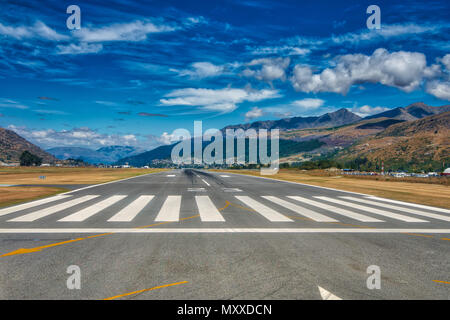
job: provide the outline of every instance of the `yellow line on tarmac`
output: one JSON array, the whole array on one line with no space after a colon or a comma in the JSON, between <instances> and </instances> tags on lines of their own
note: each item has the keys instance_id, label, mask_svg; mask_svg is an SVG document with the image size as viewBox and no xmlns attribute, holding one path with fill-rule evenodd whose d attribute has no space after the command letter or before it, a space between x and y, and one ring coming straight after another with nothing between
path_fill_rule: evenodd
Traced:
<instances>
[{"instance_id":1,"label":"yellow line on tarmac","mask_svg":"<svg viewBox=\"0 0 450 320\"><path fill-rule=\"evenodd\" d=\"M65 241L37 247L33 248L22 248L15 250L11 252L0 255L0 258L3 257L15 255L22 254L37 252L41 251L44 249L57 246L63 245L88 239L98 237L115 234L113 233L102 233L104 234L93 235L82 238L78 238ZM144 226L136 227L137 228L146 228L150 227L169 223L173 223L173 221L168 222L163 222ZM227 200L224 207L217 210L221 211L227 208L231 203ZM199 217L199 215L192 216L180 219L182 221L194 218Z\"/></svg>"},{"instance_id":2,"label":"yellow line on tarmac","mask_svg":"<svg viewBox=\"0 0 450 320\"><path fill-rule=\"evenodd\" d=\"M436 280L431 280L434 282L446 284L450 284L450 282L446 281Z\"/></svg>"},{"instance_id":3,"label":"yellow line on tarmac","mask_svg":"<svg viewBox=\"0 0 450 320\"><path fill-rule=\"evenodd\" d=\"M111 300L127 296L141 293L149 291L167 287L183 284L188 283L188 281L183 281L181 282L180 282L169 284L159 286L151 288L135 291L107 298L103 299L104 300Z\"/></svg>"}]
</instances>

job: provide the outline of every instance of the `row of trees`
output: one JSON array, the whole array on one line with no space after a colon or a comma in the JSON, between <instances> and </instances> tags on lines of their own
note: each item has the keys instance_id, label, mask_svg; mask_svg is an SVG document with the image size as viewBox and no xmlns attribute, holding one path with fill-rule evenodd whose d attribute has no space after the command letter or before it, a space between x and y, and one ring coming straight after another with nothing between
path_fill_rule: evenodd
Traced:
<instances>
[{"instance_id":1,"label":"row of trees","mask_svg":"<svg viewBox=\"0 0 450 320\"><path fill-rule=\"evenodd\" d=\"M42 163L42 158L35 155L28 151L24 151L21 155L19 159L20 161L20 165L23 166L40 166Z\"/></svg>"}]
</instances>

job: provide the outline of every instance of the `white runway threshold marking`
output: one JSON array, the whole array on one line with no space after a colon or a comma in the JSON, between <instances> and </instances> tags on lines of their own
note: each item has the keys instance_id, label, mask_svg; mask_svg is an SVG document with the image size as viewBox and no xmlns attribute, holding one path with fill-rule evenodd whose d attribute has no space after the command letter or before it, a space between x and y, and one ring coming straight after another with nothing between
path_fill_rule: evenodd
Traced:
<instances>
[{"instance_id":1,"label":"white runway threshold marking","mask_svg":"<svg viewBox=\"0 0 450 320\"><path fill-rule=\"evenodd\" d=\"M227 178L231 177L230 176L226 175L220 175L220 177Z\"/></svg>"},{"instance_id":2,"label":"white runway threshold marking","mask_svg":"<svg viewBox=\"0 0 450 320\"><path fill-rule=\"evenodd\" d=\"M340 198L342 198L367 204L383 207L384 208L396 210L423 216L439 220L450 221L450 216L446 216L438 214L421 211L414 209L409 208L405 208L397 206L384 203L380 203L375 201L346 196L344 196Z\"/></svg>"},{"instance_id":3,"label":"white runway threshold marking","mask_svg":"<svg viewBox=\"0 0 450 320\"><path fill-rule=\"evenodd\" d=\"M393 203L402 205L420 208L430 210L437 211L450 214L450 210L437 207L428 206L426 205L422 205L414 203L410 203L401 201L394 200L376 197L374 196L367 196L366 198L375 200Z\"/></svg>"},{"instance_id":4,"label":"white runway threshold marking","mask_svg":"<svg viewBox=\"0 0 450 320\"><path fill-rule=\"evenodd\" d=\"M223 217L214 205L211 200L208 196L195 196L196 203L199 210L201 221L210 222L224 222L225 220Z\"/></svg>"},{"instance_id":5,"label":"white runway threshold marking","mask_svg":"<svg viewBox=\"0 0 450 320\"><path fill-rule=\"evenodd\" d=\"M384 222L381 220L377 219L357 213L349 210L343 209L333 206L318 202L312 200L297 196L289 196L287 197L313 206L314 206L328 210L342 215L351 218L364 222Z\"/></svg>"},{"instance_id":6,"label":"white runway threshold marking","mask_svg":"<svg viewBox=\"0 0 450 320\"><path fill-rule=\"evenodd\" d=\"M99 212L105 209L119 201L127 197L126 195L114 195L104 200L94 204L80 211L74 213L63 218L57 221L64 222L81 222L85 220Z\"/></svg>"},{"instance_id":7,"label":"white runway threshold marking","mask_svg":"<svg viewBox=\"0 0 450 320\"><path fill-rule=\"evenodd\" d=\"M82 197L65 202L54 206L36 211L7 221L10 222L32 222L36 220L47 216L66 209L82 203L93 199L98 197L98 195L88 195Z\"/></svg>"},{"instance_id":8,"label":"white runway threshold marking","mask_svg":"<svg viewBox=\"0 0 450 320\"><path fill-rule=\"evenodd\" d=\"M429 222L424 220L406 216L404 215L398 214L383 210L378 209L371 207L364 206L351 202L336 199L328 197L322 196L315 196L315 198L322 200L331 202L339 204L345 206L368 212L388 217L390 218L407 222Z\"/></svg>"},{"instance_id":9,"label":"white runway threshold marking","mask_svg":"<svg viewBox=\"0 0 450 320\"><path fill-rule=\"evenodd\" d=\"M297 205L276 197L272 196L264 196L262 197L266 199L286 208L306 217L315 221L322 222L336 222L338 221L334 219L313 211L303 207Z\"/></svg>"},{"instance_id":10,"label":"white runway threshold marking","mask_svg":"<svg viewBox=\"0 0 450 320\"><path fill-rule=\"evenodd\" d=\"M139 197L130 204L124 208L119 212L109 219L107 220L110 222L128 222L133 220L143 209L154 197L153 195L144 195Z\"/></svg>"},{"instance_id":11,"label":"white runway threshold marking","mask_svg":"<svg viewBox=\"0 0 450 320\"><path fill-rule=\"evenodd\" d=\"M171 174L169 175L165 175L168 177L175 177L177 175Z\"/></svg>"},{"instance_id":12,"label":"white runway threshold marking","mask_svg":"<svg viewBox=\"0 0 450 320\"><path fill-rule=\"evenodd\" d=\"M247 196L235 196L238 200L242 202L260 214L270 221L275 222L293 222L293 220L279 213L272 209L253 199Z\"/></svg>"},{"instance_id":13,"label":"white runway threshold marking","mask_svg":"<svg viewBox=\"0 0 450 320\"><path fill-rule=\"evenodd\" d=\"M37 206L51 202L64 199L68 197L70 197L70 195L58 195L56 196L39 200L26 203L7 208L0 210L0 216L1 216L19 211Z\"/></svg>"},{"instance_id":14,"label":"white runway threshold marking","mask_svg":"<svg viewBox=\"0 0 450 320\"><path fill-rule=\"evenodd\" d=\"M179 221L179 217L181 204L181 196L168 196L158 214L156 218L155 217L155 221L160 222L175 221Z\"/></svg>"},{"instance_id":15,"label":"white runway threshold marking","mask_svg":"<svg viewBox=\"0 0 450 320\"><path fill-rule=\"evenodd\" d=\"M418 228L412 229L395 229L347 228L12 228L4 229L0 229L0 234L16 234L25 233L29 234L54 233L105 233L295 233L299 234L306 233L351 233L358 234L371 233L394 234L412 233L439 234L450 234L450 229L422 229Z\"/></svg>"}]
</instances>

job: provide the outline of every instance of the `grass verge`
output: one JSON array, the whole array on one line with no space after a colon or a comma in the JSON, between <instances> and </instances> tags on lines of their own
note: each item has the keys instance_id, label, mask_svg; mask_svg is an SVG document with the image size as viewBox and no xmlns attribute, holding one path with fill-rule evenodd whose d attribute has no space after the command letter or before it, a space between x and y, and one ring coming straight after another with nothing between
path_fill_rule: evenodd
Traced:
<instances>
[{"instance_id":1,"label":"grass verge","mask_svg":"<svg viewBox=\"0 0 450 320\"><path fill-rule=\"evenodd\" d=\"M19 184L34 185L45 185L84 184L95 184L108 182L150 173L165 171L168 169L161 169L157 168L153 169L115 168L89 168L79 167L75 168L55 167L0 167L0 184L4 184L15 185ZM41 176L45 176L45 179L40 179Z\"/></svg>"},{"instance_id":2,"label":"grass verge","mask_svg":"<svg viewBox=\"0 0 450 320\"><path fill-rule=\"evenodd\" d=\"M70 190L64 188L44 187L0 187L0 208L24 202L38 199L43 198L65 192Z\"/></svg>"}]
</instances>

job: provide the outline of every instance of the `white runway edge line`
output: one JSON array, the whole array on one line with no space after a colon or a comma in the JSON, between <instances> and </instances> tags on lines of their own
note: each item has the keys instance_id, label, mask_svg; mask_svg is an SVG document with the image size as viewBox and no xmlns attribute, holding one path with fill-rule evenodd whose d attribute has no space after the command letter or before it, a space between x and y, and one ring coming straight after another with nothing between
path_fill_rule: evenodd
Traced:
<instances>
[{"instance_id":1,"label":"white runway edge line","mask_svg":"<svg viewBox=\"0 0 450 320\"><path fill-rule=\"evenodd\" d=\"M177 196L171 195L173 196L168 196L155 219L156 222L172 222L179 221L180 210L181 204L181 196Z\"/></svg>"},{"instance_id":2,"label":"white runway edge line","mask_svg":"<svg viewBox=\"0 0 450 320\"><path fill-rule=\"evenodd\" d=\"M208 222L224 222L225 220L223 217L214 205L211 200L208 196L195 196L195 200L199 211L201 221Z\"/></svg>"},{"instance_id":3,"label":"white runway edge line","mask_svg":"<svg viewBox=\"0 0 450 320\"><path fill-rule=\"evenodd\" d=\"M366 222L384 222L384 221L367 216L348 210L329 205L301 197L297 196L288 196L288 198L314 206L334 212L339 214L359 221Z\"/></svg>"},{"instance_id":4,"label":"white runway edge line","mask_svg":"<svg viewBox=\"0 0 450 320\"><path fill-rule=\"evenodd\" d=\"M62 222L80 222L84 221L90 217L103 210L107 208L121 200L127 197L126 195L116 195L109 197L82 210L69 215L57 221Z\"/></svg>"},{"instance_id":5,"label":"white runway edge line","mask_svg":"<svg viewBox=\"0 0 450 320\"><path fill-rule=\"evenodd\" d=\"M450 214L450 210L437 207L428 206L426 205L422 205L414 203L410 203L401 201L394 200L383 198L372 196L368 196L365 198L387 202L408 206L420 208L430 210L437 211Z\"/></svg>"},{"instance_id":6,"label":"white runway edge line","mask_svg":"<svg viewBox=\"0 0 450 320\"><path fill-rule=\"evenodd\" d=\"M367 204L372 205L379 206L384 208L391 209L423 216L439 220L450 221L450 216L446 216L438 214L421 211L409 208L400 207L395 205L391 205L370 200L357 198L353 197L348 197L344 196L340 198L342 198L350 200Z\"/></svg>"},{"instance_id":7,"label":"white runway edge line","mask_svg":"<svg viewBox=\"0 0 450 320\"><path fill-rule=\"evenodd\" d=\"M107 220L110 222L129 222L133 220L144 208L154 197L154 195L144 195L139 197L130 204L124 208L119 212L109 219Z\"/></svg>"},{"instance_id":8,"label":"white runway edge line","mask_svg":"<svg viewBox=\"0 0 450 320\"><path fill-rule=\"evenodd\" d=\"M68 197L70 197L70 195L59 195L47 198L26 203L5 208L0 210L0 216L6 215L12 213L30 208L34 207L51 202L52 202L64 199Z\"/></svg>"},{"instance_id":9,"label":"white runway edge line","mask_svg":"<svg viewBox=\"0 0 450 320\"><path fill-rule=\"evenodd\" d=\"M262 198L264 198L288 209L308 218L318 222L337 222L337 220L308 209L297 205L276 197L272 196L262 196Z\"/></svg>"},{"instance_id":10,"label":"white runway edge line","mask_svg":"<svg viewBox=\"0 0 450 320\"><path fill-rule=\"evenodd\" d=\"M54 228L10 228L6 229L0 229L0 234L45 234L72 233L94 234L99 233L188 233L295 233L299 234L306 233L353 233L357 234L374 233L402 234L406 233L439 234L450 234L450 229L422 229L418 228L412 229L384 229L344 228L139 228Z\"/></svg>"},{"instance_id":11,"label":"white runway edge line","mask_svg":"<svg viewBox=\"0 0 450 320\"><path fill-rule=\"evenodd\" d=\"M247 196L235 196L238 200L242 202L263 216L270 221L275 222L293 222L293 220L281 214L270 208L251 198Z\"/></svg>"},{"instance_id":12,"label":"white runway edge line","mask_svg":"<svg viewBox=\"0 0 450 320\"><path fill-rule=\"evenodd\" d=\"M429 222L427 221L399 214L394 213L387 211L378 209L371 207L364 206L354 203L346 201L336 199L323 196L315 196L315 198L322 200L331 202L339 204L345 206L368 212L388 217L394 219L403 221L408 222Z\"/></svg>"},{"instance_id":13,"label":"white runway edge line","mask_svg":"<svg viewBox=\"0 0 450 320\"><path fill-rule=\"evenodd\" d=\"M210 185L206 180L202 179L202 180L207 186L211 186Z\"/></svg>"},{"instance_id":14,"label":"white runway edge line","mask_svg":"<svg viewBox=\"0 0 450 320\"><path fill-rule=\"evenodd\" d=\"M98 197L98 195L88 195L82 197L65 202L51 207L42 209L13 219L7 221L9 222L32 222L36 220L47 216L63 210L93 199Z\"/></svg>"}]
</instances>

